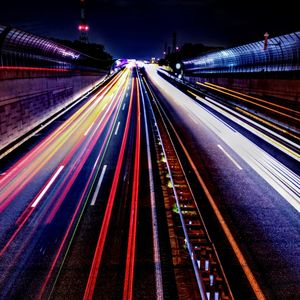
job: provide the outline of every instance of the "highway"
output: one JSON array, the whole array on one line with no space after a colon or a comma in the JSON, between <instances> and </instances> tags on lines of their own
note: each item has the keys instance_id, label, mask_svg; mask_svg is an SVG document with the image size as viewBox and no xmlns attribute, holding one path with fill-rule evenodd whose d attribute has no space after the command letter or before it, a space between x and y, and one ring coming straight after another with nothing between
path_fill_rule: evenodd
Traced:
<instances>
[{"instance_id":1,"label":"highway","mask_svg":"<svg viewBox=\"0 0 300 300\"><path fill-rule=\"evenodd\" d=\"M290 144L263 134L243 118L211 99L206 99L195 93L184 93L157 73L157 66L150 65L140 68L131 63L88 95L80 104L0 161L0 299L204 299L211 296L215 299L297 299L300 295L300 247L299 219L300 201L299 154L294 141Z\"/></svg>"}]
</instances>

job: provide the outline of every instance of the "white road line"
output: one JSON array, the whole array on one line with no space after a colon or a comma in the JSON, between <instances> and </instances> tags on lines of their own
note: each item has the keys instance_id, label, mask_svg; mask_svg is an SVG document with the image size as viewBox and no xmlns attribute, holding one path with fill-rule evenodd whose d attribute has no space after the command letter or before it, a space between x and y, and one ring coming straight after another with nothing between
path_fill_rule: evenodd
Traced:
<instances>
[{"instance_id":1,"label":"white road line","mask_svg":"<svg viewBox=\"0 0 300 300\"><path fill-rule=\"evenodd\" d=\"M218 144L218 148L230 159L239 170L242 170L242 167L227 153L229 152L226 152L222 146Z\"/></svg>"},{"instance_id":2,"label":"white road line","mask_svg":"<svg viewBox=\"0 0 300 300\"><path fill-rule=\"evenodd\" d=\"M119 128L120 124L120 120L117 125L117 127L115 131L115 135L117 135Z\"/></svg>"},{"instance_id":3,"label":"white road line","mask_svg":"<svg viewBox=\"0 0 300 300\"><path fill-rule=\"evenodd\" d=\"M63 165L59 167L59 168L48 183L42 191L34 202L31 206L33 208L37 207L36 206L40 201L45 194L53 183L63 169L64 167Z\"/></svg>"},{"instance_id":4,"label":"white road line","mask_svg":"<svg viewBox=\"0 0 300 300\"><path fill-rule=\"evenodd\" d=\"M125 108L126 102L125 104L124 102L122 109L123 111Z\"/></svg>"},{"instance_id":5,"label":"white road line","mask_svg":"<svg viewBox=\"0 0 300 300\"><path fill-rule=\"evenodd\" d=\"M84 134L84 136L86 136L94 124L94 121L86 131Z\"/></svg>"},{"instance_id":6,"label":"white road line","mask_svg":"<svg viewBox=\"0 0 300 300\"><path fill-rule=\"evenodd\" d=\"M99 179L97 186L95 191L91 202L91 206L94 206L95 202L96 202L97 196L99 192L104 176L106 171L107 165L104 165Z\"/></svg>"}]
</instances>

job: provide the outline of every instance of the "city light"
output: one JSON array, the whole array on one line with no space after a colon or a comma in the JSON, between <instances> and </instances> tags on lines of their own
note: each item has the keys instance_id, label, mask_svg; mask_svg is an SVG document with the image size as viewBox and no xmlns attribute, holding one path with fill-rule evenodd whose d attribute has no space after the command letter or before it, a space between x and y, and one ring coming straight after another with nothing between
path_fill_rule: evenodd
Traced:
<instances>
[{"instance_id":1,"label":"city light","mask_svg":"<svg viewBox=\"0 0 300 300\"><path fill-rule=\"evenodd\" d=\"M89 26L88 25L80 24L78 27L79 31L82 31L87 32L89 30Z\"/></svg>"}]
</instances>

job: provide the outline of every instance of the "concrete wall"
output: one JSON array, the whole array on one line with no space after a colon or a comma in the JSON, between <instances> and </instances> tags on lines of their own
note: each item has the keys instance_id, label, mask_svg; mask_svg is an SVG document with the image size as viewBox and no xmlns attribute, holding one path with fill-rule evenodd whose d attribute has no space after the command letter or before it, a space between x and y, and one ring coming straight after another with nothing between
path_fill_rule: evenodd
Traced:
<instances>
[{"instance_id":1,"label":"concrete wall","mask_svg":"<svg viewBox=\"0 0 300 300\"><path fill-rule=\"evenodd\" d=\"M292 106L296 106L300 105L300 79L266 79L260 78L256 79L242 78L225 77L221 78L217 77L186 77L187 80L194 82L198 81L203 83L208 82L226 87L227 88L242 92L248 94L260 96L274 97L284 99L289 102L288 104Z\"/></svg>"},{"instance_id":2,"label":"concrete wall","mask_svg":"<svg viewBox=\"0 0 300 300\"><path fill-rule=\"evenodd\" d=\"M7 71L0 73L0 150L31 130L72 102L81 94L94 86L107 74L103 73L98 75L94 74L90 74L84 75L79 73L75 74L59 72L59 73L48 72L39 73L36 71L31 74L27 71L25 72Z\"/></svg>"}]
</instances>

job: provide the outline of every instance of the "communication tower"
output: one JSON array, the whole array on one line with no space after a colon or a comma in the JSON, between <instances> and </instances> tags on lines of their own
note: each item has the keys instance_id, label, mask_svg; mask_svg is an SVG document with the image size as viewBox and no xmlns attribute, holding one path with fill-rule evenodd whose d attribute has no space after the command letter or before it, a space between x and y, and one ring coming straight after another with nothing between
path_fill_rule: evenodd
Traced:
<instances>
[{"instance_id":1,"label":"communication tower","mask_svg":"<svg viewBox=\"0 0 300 300\"><path fill-rule=\"evenodd\" d=\"M79 40L84 43L88 43L88 35L89 27L86 21L85 8L86 1L84 0L80 0L81 18L80 24L78 27L78 29L80 33Z\"/></svg>"}]
</instances>

